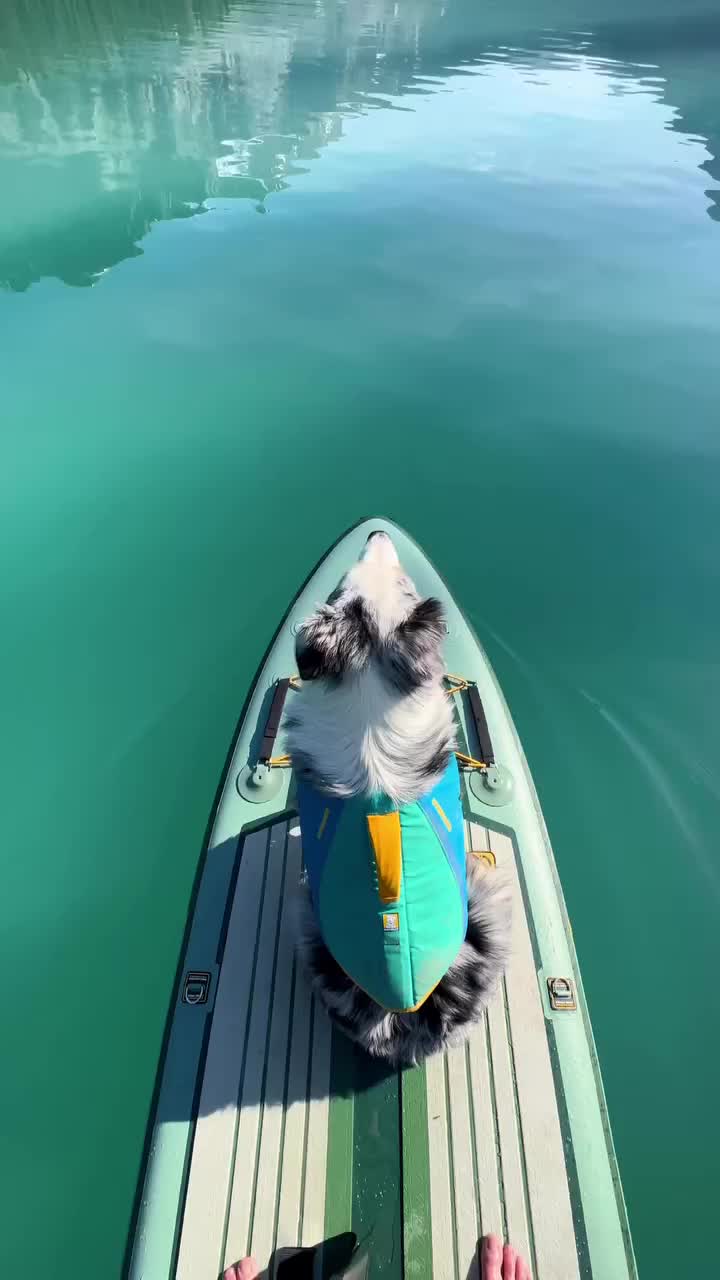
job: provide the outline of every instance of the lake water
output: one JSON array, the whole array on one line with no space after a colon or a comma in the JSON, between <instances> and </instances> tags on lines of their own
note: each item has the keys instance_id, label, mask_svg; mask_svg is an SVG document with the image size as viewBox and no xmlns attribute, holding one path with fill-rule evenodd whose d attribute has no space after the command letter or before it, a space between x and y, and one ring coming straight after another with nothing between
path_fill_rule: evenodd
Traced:
<instances>
[{"instance_id":1,"label":"lake water","mask_svg":"<svg viewBox=\"0 0 720 1280\"><path fill-rule=\"evenodd\" d=\"M707 0L152 0L7 0L0 15L0 536L2 731L3 1276L17 1277L43 1255L55 1280L98 1280L118 1276L172 975L206 821L242 698L282 610L325 546L361 514L383 512L411 530L446 576L494 659L534 771L564 883L590 1002L641 1273L654 1278L697 1275L714 1237L717 1198L720 920L720 554L720 11ZM670 1233L692 1231L676 1269Z\"/></svg>"}]
</instances>

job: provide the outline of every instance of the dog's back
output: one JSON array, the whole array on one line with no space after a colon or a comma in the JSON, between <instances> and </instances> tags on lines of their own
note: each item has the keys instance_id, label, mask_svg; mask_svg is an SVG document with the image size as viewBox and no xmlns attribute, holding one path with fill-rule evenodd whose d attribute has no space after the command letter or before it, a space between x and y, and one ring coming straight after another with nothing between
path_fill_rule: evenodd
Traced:
<instances>
[{"instance_id":1,"label":"dog's back","mask_svg":"<svg viewBox=\"0 0 720 1280\"><path fill-rule=\"evenodd\" d=\"M417 1011L456 959L465 937L467 925L467 888L459 775L454 758L438 786L418 801L397 807L383 794L364 795L347 799L324 796L300 783L299 808L303 837L303 852L315 915L325 943L346 974L382 1007L399 1012Z\"/></svg>"}]
</instances>

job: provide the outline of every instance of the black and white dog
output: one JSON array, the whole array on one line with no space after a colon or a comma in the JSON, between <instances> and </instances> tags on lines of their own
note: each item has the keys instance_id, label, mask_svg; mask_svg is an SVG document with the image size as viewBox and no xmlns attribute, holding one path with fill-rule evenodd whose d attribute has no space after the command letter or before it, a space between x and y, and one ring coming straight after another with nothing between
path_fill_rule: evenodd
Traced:
<instances>
[{"instance_id":1,"label":"black and white dog","mask_svg":"<svg viewBox=\"0 0 720 1280\"><path fill-rule=\"evenodd\" d=\"M427 794L444 774L455 746L454 710L443 683L445 671L442 650L445 631L442 605L435 599L421 599L402 567L390 536L380 531L371 535L361 556L332 595L299 629L296 647L297 664L302 683L285 720L288 746L298 778L326 796L348 797L382 791L396 805L408 804ZM443 978L416 1012L397 1013L381 1007L346 975L323 941L308 894L301 911L300 951L318 994L342 1029L371 1053L396 1064L413 1063L463 1037L481 1016L508 959L510 931L509 891L500 874L478 859L467 857L468 919L465 941Z\"/></svg>"}]
</instances>

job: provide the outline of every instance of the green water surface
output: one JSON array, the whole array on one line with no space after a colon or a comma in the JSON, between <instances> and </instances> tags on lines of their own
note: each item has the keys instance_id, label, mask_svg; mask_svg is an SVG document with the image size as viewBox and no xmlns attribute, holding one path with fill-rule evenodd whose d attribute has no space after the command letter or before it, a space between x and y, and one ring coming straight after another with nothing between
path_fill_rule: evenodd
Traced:
<instances>
[{"instance_id":1,"label":"green water surface","mask_svg":"<svg viewBox=\"0 0 720 1280\"><path fill-rule=\"evenodd\" d=\"M119 1275L167 1002L198 852L239 706L279 616L316 558L358 516L380 511L407 527L437 563L489 649L527 749L554 843L588 990L641 1273L656 1280L698 1275L714 1241L719 1174L720 766L720 8L711 0L9 0L0 9L0 624L2 881L2 1138L0 1274L15 1280L45 1259L53 1280L102 1280Z\"/></svg>"}]
</instances>

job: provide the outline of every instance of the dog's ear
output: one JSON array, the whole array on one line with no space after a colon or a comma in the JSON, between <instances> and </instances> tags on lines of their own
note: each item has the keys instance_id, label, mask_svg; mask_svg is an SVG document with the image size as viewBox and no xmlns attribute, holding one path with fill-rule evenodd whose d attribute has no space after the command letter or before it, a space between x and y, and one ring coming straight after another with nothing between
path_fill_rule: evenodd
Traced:
<instances>
[{"instance_id":1,"label":"dog's ear","mask_svg":"<svg viewBox=\"0 0 720 1280\"><path fill-rule=\"evenodd\" d=\"M425 684L441 679L444 672L442 646L446 634L444 610L440 601L435 598L427 598L416 605L407 619L393 632L386 649L385 661L386 671L392 683L403 693L409 693Z\"/></svg>"},{"instance_id":2,"label":"dog's ear","mask_svg":"<svg viewBox=\"0 0 720 1280\"><path fill-rule=\"evenodd\" d=\"M296 664L301 679L307 681L323 677L338 678L350 670L359 671L367 664L372 641L371 625L360 599L353 599L344 604L324 604L301 627L296 638Z\"/></svg>"},{"instance_id":3,"label":"dog's ear","mask_svg":"<svg viewBox=\"0 0 720 1280\"><path fill-rule=\"evenodd\" d=\"M333 653L334 611L332 606L325 605L302 624L296 636L295 650L297 670L302 680L307 681L326 675L333 674Z\"/></svg>"}]
</instances>

